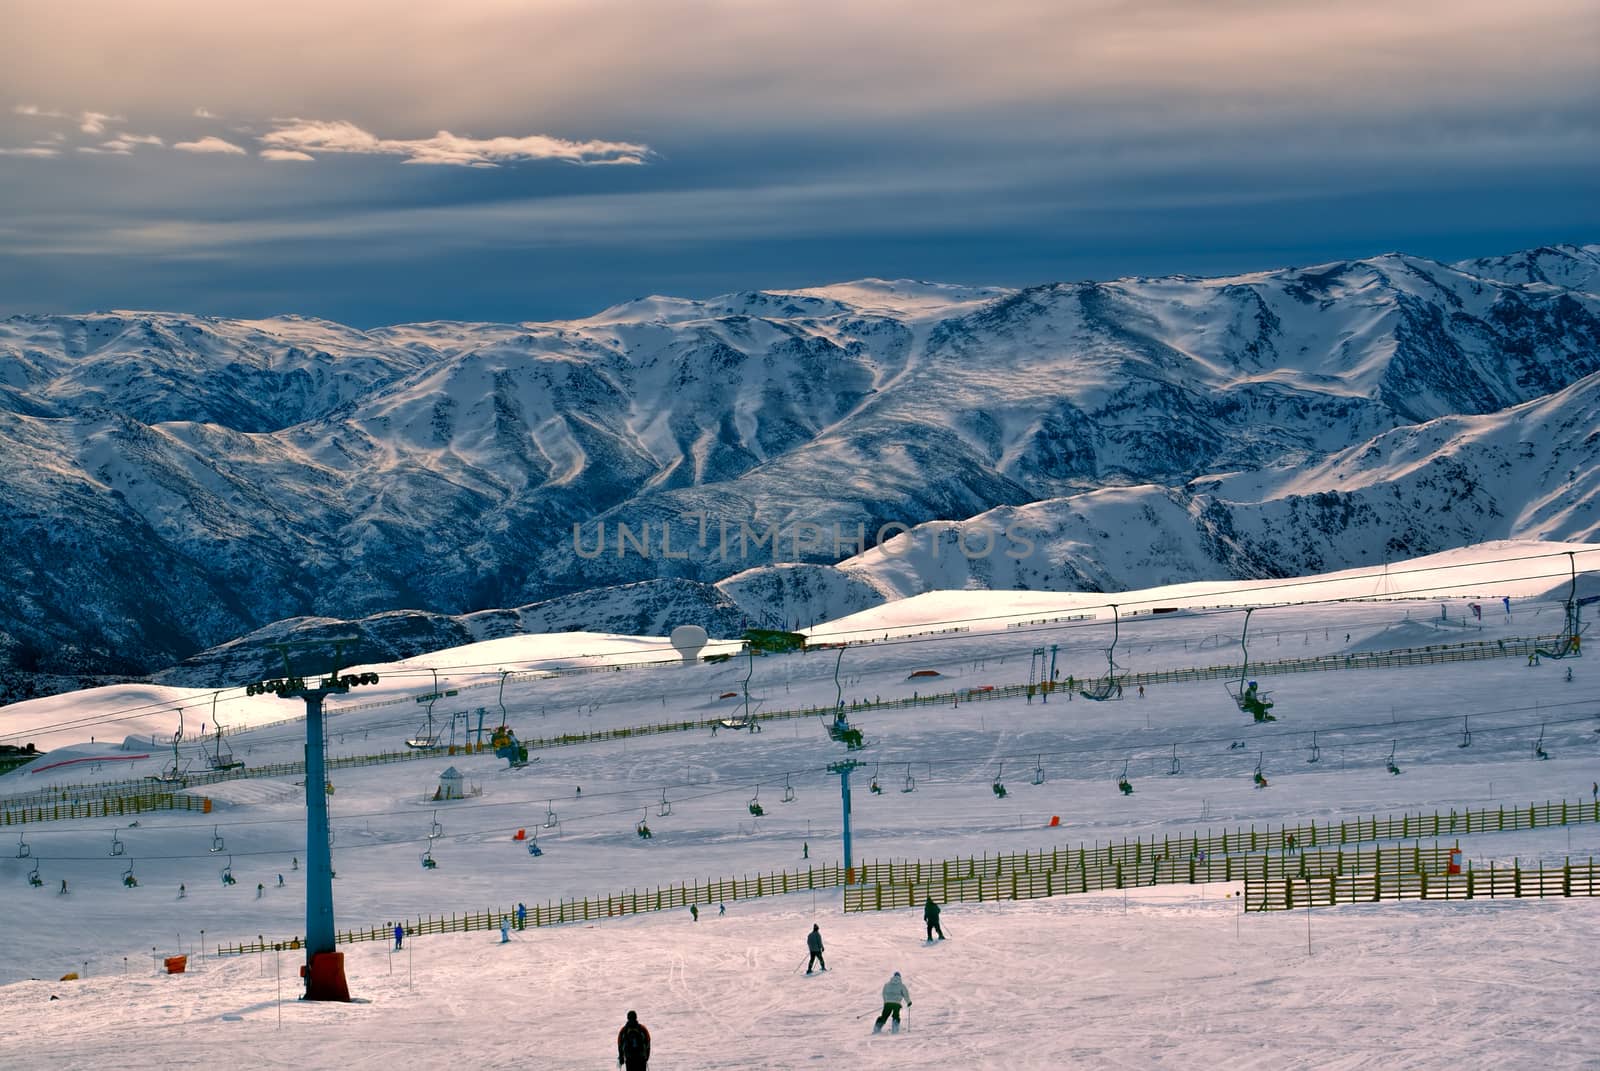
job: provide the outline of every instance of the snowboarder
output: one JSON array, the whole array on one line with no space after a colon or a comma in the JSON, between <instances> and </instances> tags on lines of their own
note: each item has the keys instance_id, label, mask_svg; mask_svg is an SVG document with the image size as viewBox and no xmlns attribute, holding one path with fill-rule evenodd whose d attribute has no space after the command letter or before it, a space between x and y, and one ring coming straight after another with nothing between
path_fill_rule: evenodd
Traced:
<instances>
[{"instance_id":1,"label":"snowboarder","mask_svg":"<svg viewBox=\"0 0 1600 1071\"><path fill-rule=\"evenodd\" d=\"M814 923L813 929L806 939L809 953L806 974L813 974L813 964L819 965L823 972L827 970L823 956L824 947L819 925Z\"/></svg>"},{"instance_id":2,"label":"snowboarder","mask_svg":"<svg viewBox=\"0 0 1600 1071\"><path fill-rule=\"evenodd\" d=\"M933 934L937 932L940 940L946 939L939 922L941 908L930 895L926 899L924 907L924 919L927 930L927 940L931 942L933 938Z\"/></svg>"},{"instance_id":3,"label":"snowboarder","mask_svg":"<svg viewBox=\"0 0 1600 1071\"><path fill-rule=\"evenodd\" d=\"M404 932L402 924L396 924L393 931L394 943L395 952L401 950L403 946L403 940Z\"/></svg>"},{"instance_id":4,"label":"snowboarder","mask_svg":"<svg viewBox=\"0 0 1600 1071\"><path fill-rule=\"evenodd\" d=\"M277 875L277 883L280 888L284 886L284 879L281 873Z\"/></svg>"},{"instance_id":5,"label":"snowboarder","mask_svg":"<svg viewBox=\"0 0 1600 1071\"><path fill-rule=\"evenodd\" d=\"M627 1021L618 1033L618 1064L624 1066L626 1071L646 1071L651 1045L650 1033L638 1020L636 1011L627 1012Z\"/></svg>"},{"instance_id":6,"label":"snowboarder","mask_svg":"<svg viewBox=\"0 0 1600 1071\"><path fill-rule=\"evenodd\" d=\"M892 1017L893 1021L890 1033L898 1033L900 1025L900 1012L903 1004L908 1009L911 1005L908 990L902 980L899 972L895 972L890 980L883 987L882 994L884 1003L882 1012L873 1025L873 1034L879 1033L885 1022Z\"/></svg>"},{"instance_id":7,"label":"snowboarder","mask_svg":"<svg viewBox=\"0 0 1600 1071\"><path fill-rule=\"evenodd\" d=\"M692 921L697 922L698 920L698 909L697 905L690 904L690 908L692 917Z\"/></svg>"}]
</instances>

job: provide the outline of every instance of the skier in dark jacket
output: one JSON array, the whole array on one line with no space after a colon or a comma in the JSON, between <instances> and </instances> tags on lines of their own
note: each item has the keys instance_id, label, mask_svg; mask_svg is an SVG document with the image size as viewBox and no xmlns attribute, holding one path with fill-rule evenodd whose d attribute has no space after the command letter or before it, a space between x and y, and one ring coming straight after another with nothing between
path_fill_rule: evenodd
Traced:
<instances>
[{"instance_id":1,"label":"skier in dark jacket","mask_svg":"<svg viewBox=\"0 0 1600 1071\"><path fill-rule=\"evenodd\" d=\"M618 1064L624 1066L626 1071L646 1071L650 1054L651 1040L648 1030L638 1021L636 1012L630 1010L627 1014L627 1021L618 1033Z\"/></svg>"},{"instance_id":2,"label":"skier in dark jacket","mask_svg":"<svg viewBox=\"0 0 1600 1071\"><path fill-rule=\"evenodd\" d=\"M812 974L813 964L819 965L823 971L827 970L823 956L824 948L819 925L814 924L813 929L807 938L809 954L806 973Z\"/></svg>"},{"instance_id":3,"label":"skier in dark jacket","mask_svg":"<svg viewBox=\"0 0 1600 1071\"><path fill-rule=\"evenodd\" d=\"M937 932L940 940L945 939L940 923L940 908L930 895L925 901L924 910L924 918L927 930L927 940L932 942L934 933Z\"/></svg>"}]
</instances>

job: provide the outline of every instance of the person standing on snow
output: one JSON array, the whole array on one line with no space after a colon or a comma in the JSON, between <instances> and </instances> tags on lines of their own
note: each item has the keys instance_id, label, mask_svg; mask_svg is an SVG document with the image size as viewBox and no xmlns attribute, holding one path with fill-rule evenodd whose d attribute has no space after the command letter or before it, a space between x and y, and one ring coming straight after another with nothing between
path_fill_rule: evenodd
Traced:
<instances>
[{"instance_id":1,"label":"person standing on snow","mask_svg":"<svg viewBox=\"0 0 1600 1071\"><path fill-rule=\"evenodd\" d=\"M827 970L823 956L824 947L820 932L819 924L814 924L813 929L807 938L809 957L807 965L806 974L813 974L813 964L820 965L822 971Z\"/></svg>"},{"instance_id":2,"label":"person standing on snow","mask_svg":"<svg viewBox=\"0 0 1600 1071\"><path fill-rule=\"evenodd\" d=\"M394 949L397 951L402 949L403 945L404 930L402 924L396 924L393 931L394 941Z\"/></svg>"},{"instance_id":3,"label":"person standing on snow","mask_svg":"<svg viewBox=\"0 0 1600 1071\"><path fill-rule=\"evenodd\" d=\"M646 1071L651 1045L651 1039L648 1030L638 1021L636 1012L631 1010L627 1014L627 1021L618 1033L618 1065L625 1065L625 1071Z\"/></svg>"},{"instance_id":4,"label":"person standing on snow","mask_svg":"<svg viewBox=\"0 0 1600 1071\"><path fill-rule=\"evenodd\" d=\"M882 993L884 1004L882 1012L873 1025L873 1033L879 1033L887 1019L893 1018L891 1033L898 1033L900 1025L900 1013L902 1005L908 1009L911 1005L908 990L904 984L899 972L895 972L883 988Z\"/></svg>"},{"instance_id":5,"label":"person standing on snow","mask_svg":"<svg viewBox=\"0 0 1600 1071\"><path fill-rule=\"evenodd\" d=\"M941 908L929 895L926 900L924 907L924 919L927 930L927 940L931 942L936 931L940 940L946 939L939 922Z\"/></svg>"}]
</instances>

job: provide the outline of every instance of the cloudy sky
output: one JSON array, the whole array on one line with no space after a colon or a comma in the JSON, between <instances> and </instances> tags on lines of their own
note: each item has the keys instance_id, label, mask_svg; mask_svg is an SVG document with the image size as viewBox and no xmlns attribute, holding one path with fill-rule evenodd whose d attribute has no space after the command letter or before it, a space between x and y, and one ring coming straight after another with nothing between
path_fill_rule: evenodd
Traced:
<instances>
[{"instance_id":1,"label":"cloudy sky","mask_svg":"<svg viewBox=\"0 0 1600 1071\"><path fill-rule=\"evenodd\" d=\"M806 0L461 0L425 6L350 0L72 2L0 1L7 47L0 80L0 314L150 307L242 317L292 311L364 325L439 318L517 320L579 316L644 293L696 295L877 276L1004 284L1306 264L1397 249L1448 259L1600 237L1600 5L1591 0L1404 2L1365 0L985 0Z\"/></svg>"}]
</instances>

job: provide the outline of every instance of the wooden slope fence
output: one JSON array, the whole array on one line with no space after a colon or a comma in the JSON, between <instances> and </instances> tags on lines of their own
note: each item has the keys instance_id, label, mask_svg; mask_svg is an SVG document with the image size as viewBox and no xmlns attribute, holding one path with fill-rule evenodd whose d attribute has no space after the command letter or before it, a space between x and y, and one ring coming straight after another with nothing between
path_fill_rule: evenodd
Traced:
<instances>
[{"instance_id":1,"label":"wooden slope fence","mask_svg":"<svg viewBox=\"0 0 1600 1071\"><path fill-rule=\"evenodd\" d=\"M1600 897L1600 870L1591 859L1585 863L1530 869L1515 864L1509 868L1467 869L1456 875L1434 872L1346 874L1304 878L1265 878L1246 881L1244 909L1251 912L1292 910L1298 907L1343 905L1403 900L1462 900L1512 898Z\"/></svg>"}]
</instances>

